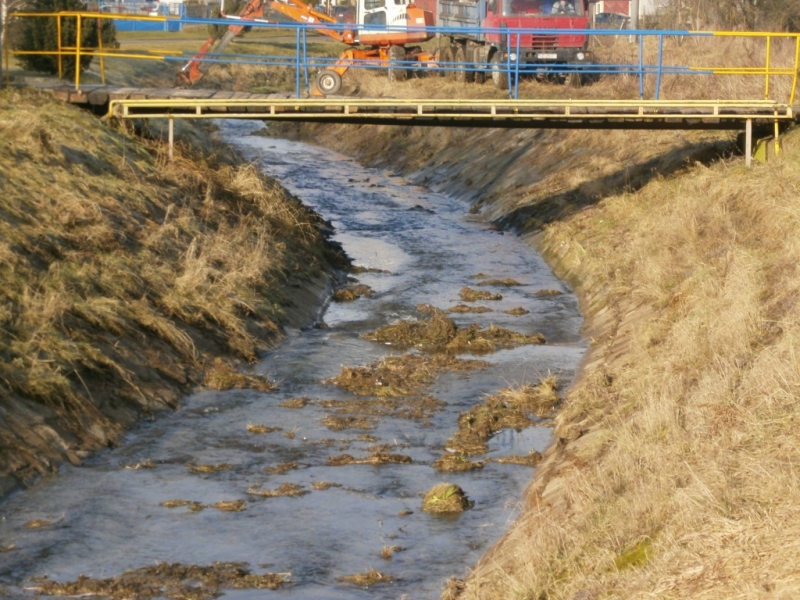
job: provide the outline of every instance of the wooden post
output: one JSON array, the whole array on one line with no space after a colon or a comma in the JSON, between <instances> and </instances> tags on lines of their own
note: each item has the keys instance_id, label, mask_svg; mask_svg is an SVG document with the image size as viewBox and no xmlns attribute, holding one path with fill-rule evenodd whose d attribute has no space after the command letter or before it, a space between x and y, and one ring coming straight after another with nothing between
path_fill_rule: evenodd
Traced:
<instances>
[{"instance_id":1,"label":"wooden post","mask_svg":"<svg viewBox=\"0 0 800 600\"><path fill-rule=\"evenodd\" d=\"M745 161L746 167L751 167L752 163L752 119L746 119L745 144Z\"/></svg>"},{"instance_id":2,"label":"wooden post","mask_svg":"<svg viewBox=\"0 0 800 600\"><path fill-rule=\"evenodd\" d=\"M174 119L169 117L168 122L168 158L171 163L174 156L173 146L174 140Z\"/></svg>"}]
</instances>

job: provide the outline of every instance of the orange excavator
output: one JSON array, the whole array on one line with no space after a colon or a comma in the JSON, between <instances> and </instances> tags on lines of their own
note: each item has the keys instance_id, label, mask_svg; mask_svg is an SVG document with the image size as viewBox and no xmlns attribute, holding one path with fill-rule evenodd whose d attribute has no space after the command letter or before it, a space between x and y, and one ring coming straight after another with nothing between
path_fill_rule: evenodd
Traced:
<instances>
[{"instance_id":1,"label":"orange excavator","mask_svg":"<svg viewBox=\"0 0 800 600\"><path fill-rule=\"evenodd\" d=\"M235 19L221 38L209 38L194 57L181 71L179 77L182 83L192 86L203 77L200 66L204 60L222 53L232 40L247 27L247 21L269 22L264 19L265 11L271 9L297 22L312 26L320 33L350 46L339 58L334 65L319 72L316 81L317 95L331 95L339 92L342 85L342 76L352 64L375 61L381 66L387 68L390 80L395 81L406 79L409 61L430 63L435 57L416 46L408 46L426 41L433 36L426 31L435 24L433 12L418 7L410 0L358 0L356 24L342 24L337 28L330 28L325 25L338 25L336 19L309 6L299 0L249 0L238 16L229 16L224 13L224 2L221 6L221 17Z\"/></svg>"}]
</instances>

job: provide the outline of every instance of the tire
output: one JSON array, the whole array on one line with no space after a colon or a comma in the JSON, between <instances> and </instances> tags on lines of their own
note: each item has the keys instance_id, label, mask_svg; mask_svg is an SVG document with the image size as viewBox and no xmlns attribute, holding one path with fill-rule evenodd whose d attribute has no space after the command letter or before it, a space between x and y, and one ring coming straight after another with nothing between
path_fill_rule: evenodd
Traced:
<instances>
[{"instance_id":1,"label":"tire","mask_svg":"<svg viewBox=\"0 0 800 600\"><path fill-rule=\"evenodd\" d=\"M467 65L466 54L463 46L458 46L454 55L454 63L462 63L455 66L456 68L455 75L456 81L463 83L473 82L475 73L466 69L471 65Z\"/></svg>"},{"instance_id":2,"label":"tire","mask_svg":"<svg viewBox=\"0 0 800 600\"><path fill-rule=\"evenodd\" d=\"M496 52L492 57L490 63L492 78L495 88L502 90L509 90L509 76L506 66L502 60L502 52Z\"/></svg>"},{"instance_id":3,"label":"tire","mask_svg":"<svg viewBox=\"0 0 800 600\"><path fill-rule=\"evenodd\" d=\"M439 64L442 69L439 73L441 77L452 78L453 76L453 72L449 70L445 70L452 67L451 63L453 62L453 54L450 46L446 46L441 49L440 56Z\"/></svg>"},{"instance_id":4,"label":"tire","mask_svg":"<svg viewBox=\"0 0 800 600\"><path fill-rule=\"evenodd\" d=\"M341 90L342 84L342 78L336 71L325 69L318 73L316 81L316 86L319 91L325 95L332 95L336 94Z\"/></svg>"},{"instance_id":5,"label":"tire","mask_svg":"<svg viewBox=\"0 0 800 600\"><path fill-rule=\"evenodd\" d=\"M404 47L400 46L391 46L389 50L389 65L387 70L389 81L394 82L401 82L406 80L408 76L407 66L403 65L401 67L398 63L406 60L406 52Z\"/></svg>"}]
</instances>

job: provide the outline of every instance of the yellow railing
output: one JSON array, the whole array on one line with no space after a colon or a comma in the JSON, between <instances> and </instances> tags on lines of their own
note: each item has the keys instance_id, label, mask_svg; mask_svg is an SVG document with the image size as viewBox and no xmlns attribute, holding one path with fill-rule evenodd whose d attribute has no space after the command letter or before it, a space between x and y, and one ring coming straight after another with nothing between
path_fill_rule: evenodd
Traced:
<instances>
[{"instance_id":1,"label":"yellow railing","mask_svg":"<svg viewBox=\"0 0 800 600\"><path fill-rule=\"evenodd\" d=\"M9 35L4 35L5 45L4 52L5 60L6 86L10 85L10 64L11 56L37 55L57 56L59 78L63 78L63 56L75 56L75 90L80 89L81 75L80 62L81 56L92 55L98 57L100 62L101 81L106 84L105 57L151 60L163 60L166 55L182 55L180 51L153 50L145 52L125 52L103 47L100 23L103 19L164 22L179 19L162 16L143 16L80 11L63 11L50 13L32 12L21 12L11 13L8 17L29 18L55 18L57 31L57 47L52 50L26 51L10 49ZM98 19L98 47L92 47L81 45L83 23L89 19ZM76 19L76 46L62 45L62 24L64 19Z\"/></svg>"}]
</instances>

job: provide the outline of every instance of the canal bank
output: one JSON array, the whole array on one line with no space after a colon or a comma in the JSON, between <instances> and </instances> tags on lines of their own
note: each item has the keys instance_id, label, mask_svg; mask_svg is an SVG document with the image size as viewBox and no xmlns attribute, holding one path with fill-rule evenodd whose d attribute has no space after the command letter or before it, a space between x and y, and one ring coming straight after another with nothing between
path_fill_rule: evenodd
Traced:
<instances>
[{"instance_id":1,"label":"canal bank","mask_svg":"<svg viewBox=\"0 0 800 600\"><path fill-rule=\"evenodd\" d=\"M179 406L183 395L201 383L211 387L270 387L270 382L247 373L247 364L282 338L284 328L313 323L332 286L332 271L348 266L339 248L326 240L330 227L269 179L261 176L227 148L217 144L215 155L196 151L216 146L198 133L170 165L159 142L107 127L87 112L62 105L33 91L10 91L0 94L0 190L0 283L0 495L30 485L65 462L78 465L100 448L114 447L122 434L138 420Z\"/></svg>"},{"instance_id":2,"label":"canal bank","mask_svg":"<svg viewBox=\"0 0 800 600\"><path fill-rule=\"evenodd\" d=\"M800 385L798 309L793 299L800 285L797 268L800 207L795 190L799 172L796 134L784 138L783 155L777 161L746 170L741 157L728 154L732 140L679 133L569 132L507 132L306 127L295 133L391 169L440 192L460 197L501 227L511 227L540 249L559 275L573 284L580 295L590 347L579 380L570 390L556 422L556 438L525 494L527 510L499 543L482 557L463 584L453 580L444 596L467 598L627 598L648 595L701 598L791 594L796 589L797 567L793 556L800 496L793 473L800 460L795 423Z\"/></svg>"}]
</instances>

